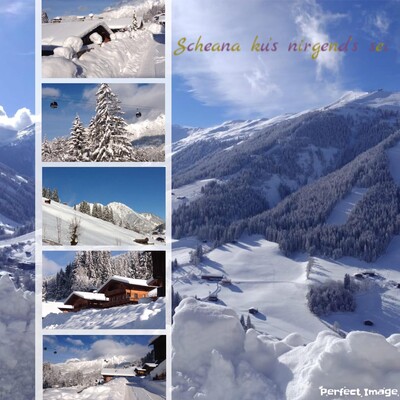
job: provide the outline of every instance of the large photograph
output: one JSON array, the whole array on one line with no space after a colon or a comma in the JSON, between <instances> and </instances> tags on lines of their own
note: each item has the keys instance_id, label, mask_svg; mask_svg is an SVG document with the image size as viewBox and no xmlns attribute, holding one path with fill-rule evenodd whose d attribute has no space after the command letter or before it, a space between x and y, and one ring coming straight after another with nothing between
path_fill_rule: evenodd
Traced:
<instances>
[{"instance_id":1,"label":"large photograph","mask_svg":"<svg viewBox=\"0 0 400 400\"><path fill-rule=\"evenodd\" d=\"M400 272L400 190L399 186L400 106L397 32L399 3L391 1L342 2L309 0L305 1L198 2L174 1L173 6L173 154L172 201L173 269L172 396L174 400L197 399L337 399L348 395L378 399L399 394Z\"/></svg>"}]
</instances>

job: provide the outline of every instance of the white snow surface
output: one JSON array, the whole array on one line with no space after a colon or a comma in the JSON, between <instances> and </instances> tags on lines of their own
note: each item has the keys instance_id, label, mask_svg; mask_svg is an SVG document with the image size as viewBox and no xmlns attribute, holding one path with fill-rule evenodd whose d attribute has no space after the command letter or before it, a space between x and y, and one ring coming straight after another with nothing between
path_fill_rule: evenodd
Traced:
<instances>
[{"instance_id":1,"label":"white snow surface","mask_svg":"<svg viewBox=\"0 0 400 400\"><path fill-rule=\"evenodd\" d=\"M399 389L400 360L399 335L394 335L387 339L381 335L364 332L351 332L345 340L332 332L325 331L320 333L313 342L304 347L298 339L298 335L292 334L280 341L267 335L261 335L252 329L244 331L235 312L227 307L200 302L192 298L187 298L182 301L175 313L172 335L172 346L173 382L172 397L179 400L200 399L220 399L243 400L265 399L294 400L316 400L321 398L319 386L339 389L344 386L348 388L375 389L384 387ZM371 395L370 399L380 399L384 397Z\"/></svg>"},{"instance_id":2,"label":"white snow surface","mask_svg":"<svg viewBox=\"0 0 400 400\"><path fill-rule=\"evenodd\" d=\"M83 291L75 291L71 293L67 300L73 295L75 295L84 299L89 300L95 300L106 301L108 300L103 293L81 292Z\"/></svg>"},{"instance_id":3,"label":"white snow surface","mask_svg":"<svg viewBox=\"0 0 400 400\"><path fill-rule=\"evenodd\" d=\"M214 181L221 182L216 179L202 179L204 180L199 180L189 184L180 187L173 190L172 201L172 208L173 210L177 209L180 205L189 203L201 197L202 195L201 188L207 184Z\"/></svg>"},{"instance_id":4,"label":"white snow surface","mask_svg":"<svg viewBox=\"0 0 400 400\"><path fill-rule=\"evenodd\" d=\"M9 276L5 275L0 277L0 356L1 360L0 365L0 399L26 400L34 398L35 374L35 343L34 320L35 307L34 294L31 292L25 292L15 289L14 285Z\"/></svg>"},{"instance_id":5,"label":"white snow surface","mask_svg":"<svg viewBox=\"0 0 400 400\"><path fill-rule=\"evenodd\" d=\"M80 233L78 239L78 245L139 245L133 241L137 238L144 238L145 236L130 230L117 226L113 224L80 212L68 206L52 201L51 204L43 203L43 241L45 244L60 245L70 245L70 241L69 226L72 220L76 217L80 222ZM57 223L61 224L61 229L60 242L58 235ZM149 243L153 242L149 239Z\"/></svg>"},{"instance_id":6,"label":"white snow surface","mask_svg":"<svg viewBox=\"0 0 400 400\"><path fill-rule=\"evenodd\" d=\"M46 329L165 329L165 298L160 298L155 301L147 304L128 305L103 309L89 309L76 312L62 313L57 309L57 305L61 305L62 303L47 302L42 304L43 315L43 328Z\"/></svg>"},{"instance_id":7,"label":"white snow surface","mask_svg":"<svg viewBox=\"0 0 400 400\"><path fill-rule=\"evenodd\" d=\"M392 176L392 177L397 185L400 186L400 143L399 141L396 145L386 151L389 161L389 169Z\"/></svg>"},{"instance_id":8,"label":"white snow surface","mask_svg":"<svg viewBox=\"0 0 400 400\"><path fill-rule=\"evenodd\" d=\"M363 197L367 191L367 189L363 188L356 187L351 190L351 192L338 202L332 211L326 222L329 225L341 225L346 223L350 214L355 207L359 201L361 201Z\"/></svg>"},{"instance_id":9,"label":"white snow surface","mask_svg":"<svg viewBox=\"0 0 400 400\"><path fill-rule=\"evenodd\" d=\"M162 392L162 382L159 383L157 388L148 389L149 385L146 385L145 381L138 378L132 378L128 379L120 377L122 378L116 378L109 382L102 385L87 388L79 393L77 388L67 388L47 389L43 391L43 400L160 400L165 399L165 388Z\"/></svg>"}]
</instances>

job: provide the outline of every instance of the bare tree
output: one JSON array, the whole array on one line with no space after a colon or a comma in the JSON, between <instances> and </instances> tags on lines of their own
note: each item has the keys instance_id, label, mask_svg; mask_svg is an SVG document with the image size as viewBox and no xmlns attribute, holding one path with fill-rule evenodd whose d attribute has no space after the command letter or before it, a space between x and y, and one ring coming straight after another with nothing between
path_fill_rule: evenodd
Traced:
<instances>
[{"instance_id":1,"label":"bare tree","mask_svg":"<svg viewBox=\"0 0 400 400\"><path fill-rule=\"evenodd\" d=\"M80 229L81 219L79 219L76 217L74 217L71 221L69 226L70 242L71 245L77 245L78 243L78 238L80 233Z\"/></svg>"}]
</instances>

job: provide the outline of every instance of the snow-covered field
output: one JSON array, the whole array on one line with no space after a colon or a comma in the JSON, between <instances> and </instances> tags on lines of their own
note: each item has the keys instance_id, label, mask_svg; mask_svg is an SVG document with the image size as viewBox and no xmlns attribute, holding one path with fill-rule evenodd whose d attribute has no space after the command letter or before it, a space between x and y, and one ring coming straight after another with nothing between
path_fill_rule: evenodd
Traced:
<instances>
[{"instance_id":1,"label":"snow-covered field","mask_svg":"<svg viewBox=\"0 0 400 400\"><path fill-rule=\"evenodd\" d=\"M374 263L370 264L348 257L336 261L317 258L309 279L306 278L306 265L309 257L301 254L293 258L287 258L280 251L277 244L265 240L260 237L253 236L245 238L238 243L225 245L206 254L197 268L189 263L189 251L197 246L199 242L194 239L185 239L174 243L173 259L177 259L179 267L173 274L173 288L182 296L196 296L200 299L206 299L210 293L217 293L218 303L233 308L237 314L247 317L249 308L253 307L258 308L258 313L249 317L257 330L281 338L293 332L300 333L305 344L316 339L317 334L338 320L342 330L346 332L353 330L368 330L381 333L387 336L400 331L400 289L394 284L400 281L400 237L394 238L385 255L381 257ZM351 275L372 269L383 278L371 281L370 288L356 295L357 309L352 313L335 313L326 318L320 319L308 310L306 296L310 284L331 279L342 281L346 273ZM233 282L229 285L223 285L201 279L201 274L224 274ZM374 326L370 327L363 325L366 319L374 321ZM207 245L202 243L204 250L207 251Z\"/></svg>"},{"instance_id":2,"label":"snow-covered field","mask_svg":"<svg viewBox=\"0 0 400 400\"><path fill-rule=\"evenodd\" d=\"M203 179L205 180L200 180L190 184L182 186L173 190L172 193L172 206L173 210L177 209L180 205L188 203L197 199L201 196L201 188L207 184L213 181L219 181L215 179Z\"/></svg>"},{"instance_id":3,"label":"snow-covered field","mask_svg":"<svg viewBox=\"0 0 400 400\"><path fill-rule=\"evenodd\" d=\"M129 305L104 309L91 309L68 313L63 313L57 308L57 304L61 305L63 303L47 302L43 303L42 307L43 313L43 328L46 329L138 329L165 329L165 299L161 298L156 301L146 304Z\"/></svg>"},{"instance_id":4,"label":"snow-covered field","mask_svg":"<svg viewBox=\"0 0 400 400\"><path fill-rule=\"evenodd\" d=\"M53 201L49 204L43 202L43 243L53 245L70 245L70 238L69 227L71 223L75 218L79 221L80 225L78 232L78 245L140 245L133 240L146 237L145 236L135 232L80 212L68 206ZM149 244L154 244L150 237Z\"/></svg>"},{"instance_id":5,"label":"snow-covered field","mask_svg":"<svg viewBox=\"0 0 400 400\"><path fill-rule=\"evenodd\" d=\"M175 314L172 335L173 390L172 397L177 400L208 399L252 400L257 399L280 400L315 400L327 397L333 399L345 398L337 392L329 397L323 389L359 389L362 396L354 396L353 398L366 397L365 390L377 390L367 397L371 399L385 399L384 389L396 391L391 397L396 398L400 392L399 382L400 370L400 334L393 335L386 339L382 335L365 332L352 332L344 339L329 330L318 334L314 341L303 347L303 338L294 332L279 340L266 335L261 335L251 328L246 333L241 325L237 314L230 308L197 301L191 297L182 301Z\"/></svg>"},{"instance_id":6,"label":"snow-covered field","mask_svg":"<svg viewBox=\"0 0 400 400\"><path fill-rule=\"evenodd\" d=\"M34 295L32 292L24 292L21 290L16 290L13 283L9 277L5 275L0 277L0 356L1 360L0 365L0 399L26 400L34 398L35 367L35 344L34 321L35 306Z\"/></svg>"},{"instance_id":7,"label":"snow-covered field","mask_svg":"<svg viewBox=\"0 0 400 400\"><path fill-rule=\"evenodd\" d=\"M165 382L157 382L158 387L154 391L154 385L151 386L152 390L139 378L116 378L111 381L102 385L87 388L83 390L76 388L59 388L45 389L43 393L43 399L46 400L160 400L165 399Z\"/></svg>"}]
</instances>

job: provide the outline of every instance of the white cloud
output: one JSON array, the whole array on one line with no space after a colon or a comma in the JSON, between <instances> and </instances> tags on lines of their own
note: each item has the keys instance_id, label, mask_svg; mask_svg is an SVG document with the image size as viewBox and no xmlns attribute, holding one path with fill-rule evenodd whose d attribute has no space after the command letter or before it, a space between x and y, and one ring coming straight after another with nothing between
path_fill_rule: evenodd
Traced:
<instances>
[{"instance_id":1,"label":"white cloud","mask_svg":"<svg viewBox=\"0 0 400 400\"><path fill-rule=\"evenodd\" d=\"M380 11L373 14L366 14L365 19L365 23L363 29L366 33L373 37L373 38L383 40L384 36L388 34L391 22L385 11Z\"/></svg>"},{"instance_id":2,"label":"white cloud","mask_svg":"<svg viewBox=\"0 0 400 400\"><path fill-rule=\"evenodd\" d=\"M45 276L48 276L53 275L60 271L60 270L64 267L49 259L44 255L43 256L42 264L43 266L43 272Z\"/></svg>"},{"instance_id":3,"label":"white cloud","mask_svg":"<svg viewBox=\"0 0 400 400\"><path fill-rule=\"evenodd\" d=\"M3 107L0 107L0 127L18 131L25 128L33 123L37 120L36 116L32 114L30 110L26 108L22 108L17 111L13 117L8 117L5 112Z\"/></svg>"},{"instance_id":4,"label":"white cloud","mask_svg":"<svg viewBox=\"0 0 400 400\"><path fill-rule=\"evenodd\" d=\"M299 41L303 38L308 40L329 41L328 25L344 19L344 15L328 14L313 0L292 3L292 10L288 9L287 2L266 2L261 0L220 2L205 0L201 2L191 0L173 2L174 21L173 40L173 51L177 48L177 43L180 38L187 37L187 43L195 41L201 34L203 43L212 42L239 42L242 49L240 53L187 52L178 56L173 56L173 72L181 76L187 84L192 95L198 100L207 105L230 107L232 116L236 118L247 118L251 116L271 116L284 112L292 112L329 103L343 94L340 77L341 55L335 54L320 54L317 61L311 60L311 52L303 53L288 52L288 44L294 40ZM262 43L278 42L278 52L250 52L251 45L256 35Z\"/></svg>"},{"instance_id":5,"label":"white cloud","mask_svg":"<svg viewBox=\"0 0 400 400\"><path fill-rule=\"evenodd\" d=\"M147 119L154 120L160 115L165 113L165 86L162 84L150 84L146 85L128 84L110 84L111 89L118 97L121 102L122 107L125 112L124 116L128 123L136 122L136 118L135 115L138 108L142 114L142 119ZM91 89L85 90L83 97L93 105L98 87L95 87Z\"/></svg>"},{"instance_id":6,"label":"white cloud","mask_svg":"<svg viewBox=\"0 0 400 400\"><path fill-rule=\"evenodd\" d=\"M16 16L22 16L27 13L28 10L33 10L34 8L34 2L29 0L15 0L17 1L9 2L7 0L7 4L1 5L0 10L0 15L2 14Z\"/></svg>"},{"instance_id":7,"label":"white cloud","mask_svg":"<svg viewBox=\"0 0 400 400\"><path fill-rule=\"evenodd\" d=\"M68 343L73 345L74 346L84 346L84 344L82 340L78 339L74 339L70 337L69 336L66 340L67 343L68 341Z\"/></svg>"},{"instance_id":8,"label":"white cloud","mask_svg":"<svg viewBox=\"0 0 400 400\"><path fill-rule=\"evenodd\" d=\"M127 360L135 360L139 359L143 357L149 352L149 348L146 346L138 344L126 344L110 339L102 339L95 342L91 347L91 349L81 356L85 359L90 360L115 356L125 356Z\"/></svg>"},{"instance_id":9,"label":"white cloud","mask_svg":"<svg viewBox=\"0 0 400 400\"><path fill-rule=\"evenodd\" d=\"M46 98L48 97L55 98L59 98L61 94L61 92L59 89L52 87L43 87L42 92L42 97Z\"/></svg>"}]
</instances>

